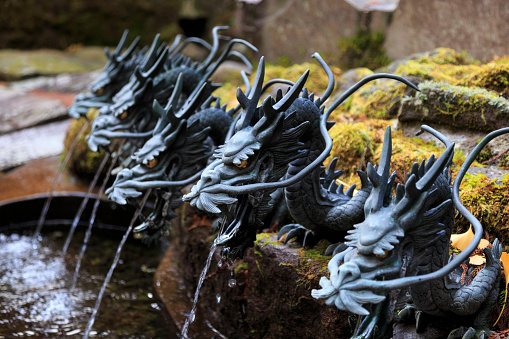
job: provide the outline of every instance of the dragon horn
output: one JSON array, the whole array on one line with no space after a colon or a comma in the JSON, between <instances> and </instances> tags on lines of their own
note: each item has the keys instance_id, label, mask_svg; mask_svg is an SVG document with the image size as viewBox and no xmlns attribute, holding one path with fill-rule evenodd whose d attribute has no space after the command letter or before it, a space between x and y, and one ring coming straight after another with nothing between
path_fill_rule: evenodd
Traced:
<instances>
[{"instance_id":1,"label":"dragon horn","mask_svg":"<svg viewBox=\"0 0 509 339\"><path fill-rule=\"evenodd\" d=\"M147 71L153 65L157 58L158 57L157 52L158 49L161 44L160 38L160 34L157 34L154 39L149 50L146 55L143 63L139 69L143 72L142 73Z\"/></svg>"},{"instance_id":2,"label":"dragon horn","mask_svg":"<svg viewBox=\"0 0 509 339\"><path fill-rule=\"evenodd\" d=\"M178 101L182 92L183 84L183 74L179 73L177 80L174 86L173 91L169 100L168 101L167 106L171 106L176 107L178 103Z\"/></svg>"},{"instance_id":3,"label":"dragon horn","mask_svg":"<svg viewBox=\"0 0 509 339\"><path fill-rule=\"evenodd\" d=\"M219 36L218 34L219 30L224 30L230 28L227 26L217 26L212 29L213 42L212 47L208 56L203 62L198 71L201 72L208 68L208 67L215 57L216 56L219 49Z\"/></svg>"},{"instance_id":4,"label":"dragon horn","mask_svg":"<svg viewBox=\"0 0 509 339\"><path fill-rule=\"evenodd\" d=\"M121 57L117 58L117 62L121 62L125 60L130 57L137 45L140 39L140 36L137 36L126 51L124 53Z\"/></svg>"},{"instance_id":5,"label":"dragon horn","mask_svg":"<svg viewBox=\"0 0 509 339\"><path fill-rule=\"evenodd\" d=\"M149 70L145 72L141 72L141 75L145 78L151 78L163 67L168 55L168 48L166 47L165 46L162 52L157 60Z\"/></svg>"},{"instance_id":6,"label":"dragon horn","mask_svg":"<svg viewBox=\"0 0 509 339\"><path fill-rule=\"evenodd\" d=\"M263 110L265 115L270 118L280 112L287 110L295 100L297 98L298 98L304 86L309 74L309 70L306 70L304 73L285 95L282 99L275 103L273 98L269 96L263 103Z\"/></svg>"},{"instance_id":7,"label":"dragon horn","mask_svg":"<svg viewBox=\"0 0 509 339\"><path fill-rule=\"evenodd\" d=\"M206 93L205 89L206 89L210 82L205 82L197 91L193 91L193 95L187 99L183 106L179 109L177 117L181 120L184 119L188 119L194 112L196 108L198 108L203 101L203 97Z\"/></svg>"},{"instance_id":8,"label":"dragon horn","mask_svg":"<svg viewBox=\"0 0 509 339\"><path fill-rule=\"evenodd\" d=\"M333 73L329 66L327 64L320 55L319 53L315 52L312 56L312 57L317 59L317 60L323 68L326 73L328 77L328 84L326 90L323 94L321 98L318 98L315 102L315 104L318 108L328 99L332 92L335 86L335 78Z\"/></svg>"},{"instance_id":9,"label":"dragon horn","mask_svg":"<svg viewBox=\"0 0 509 339\"><path fill-rule=\"evenodd\" d=\"M391 190L393 178L389 179L390 167L392 151L392 144L391 127L387 126L385 133L383 144L382 152L379 165L377 171L371 163L368 163L367 170L367 174L374 187L373 195L369 197L369 202L366 202L366 207L368 207L370 212L378 211L383 205L384 201L386 201L388 190Z\"/></svg>"},{"instance_id":10,"label":"dragon horn","mask_svg":"<svg viewBox=\"0 0 509 339\"><path fill-rule=\"evenodd\" d=\"M239 102L243 109L242 115L237 123L236 130L240 130L246 127L250 124L252 118L258 104L259 99L261 95L265 69L264 57L262 56L260 60L256 75L252 86L250 89L248 96L246 96L242 90L238 87L237 94L237 98Z\"/></svg>"},{"instance_id":11,"label":"dragon horn","mask_svg":"<svg viewBox=\"0 0 509 339\"><path fill-rule=\"evenodd\" d=\"M203 67L203 65L198 69L199 73L204 72L203 78L207 79L214 73L224 60L226 60L230 55L232 53L231 50L235 44L239 43L244 45L256 52L259 50L255 46L244 40L240 39L231 39L228 43L223 52L215 62L209 67ZM249 68L249 61L248 66Z\"/></svg>"},{"instance_id":12,"label":"dragon horn","mask_svg":"<svg viewBox=\"0 0 509 339\"><path fill-rule=\"evenodd\" d=\"M237 51L232 51L228 53L227 58L228 58L231 56L235 56L238 58L248 67L250 73L253 69L253 67L250 61L241 53Z\"/></svg>"},{"instance_id":13,"label":"dragon horn","mask_svg":"<svg viewBox=\"0 0 509 339\"><path fill-rule=\"evenodd\" d=\"M392 214L396 218L401 218L409 211L419 207L418 203L422 195L427 193L438 177L448 165L450 156L454 151L454 143L451 143L437 161L430 160L434 162L430 169L418 180L417 179L419 175L414 173L409 176L405 184L405 193L403 198L396 205ZM401 197L401 194L397 195Z\"/></svg>"},{"instance_id":14,"label":"dragon horn","mask_svg":"<svg viewBox=\"0 0 509 339\"><path fill-rule=\"evenodd\" d=\"M172 54L176 54L181 52L184 48L188 46L189 44L194 43L198 44L210 51L212 50L212 46L209 43L202 39L195 37L190 37L185 39L181 46L180 46L172 52Z\"/></svg>"},{"instance_id":15,"label":"dragon horn","mask_svg":"<svg viewBox=\"0 0 509 339\"><path fill-rule=\"evenodd\" d=\"M128 29L124 30L123 34L117 46L117 47L113 53L114 56L119 56L121 52L124 47L124 45L126 41L128 33Z\"/></svg>"},{"instance_id":16,"label":"dragon horn","mask_svg":"<svg viewBox=\"0 0 509 339\"><path fill-rule=\"evenodd\" d=\"M183 37L183 35L178 33L174 39L173 43L169 47L169 54L172 55L178 53L180 50L177 49L177 47L180 43Z\"/></svg>"}]
</instances>

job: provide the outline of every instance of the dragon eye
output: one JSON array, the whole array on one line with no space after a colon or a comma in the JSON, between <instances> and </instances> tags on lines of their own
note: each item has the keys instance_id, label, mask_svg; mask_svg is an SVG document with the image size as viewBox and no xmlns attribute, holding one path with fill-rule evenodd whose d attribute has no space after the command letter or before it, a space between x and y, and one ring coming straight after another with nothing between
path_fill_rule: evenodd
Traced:
<instances>
[{"instance_id":1,"label":"dragon eye","mask_svg":"<svg viewBox=\"0 0 509 339\"><path fill-rule=\"evenodd\" d=\"M126 110L125 110L117 117L122 120L126 118L128 114Z\"/></svg>"},{"instance_id":2,"label":"dragon eye","mask_svg":"<svg viewBox=\"0 0 509 339\"><path fill-rule=\"evenodd\" d=\"M95 91L96 96L97 95L101 95L103 93L104 89L103 87L100 88Z\"/></svg>"},{"instance_id":3,"label":"dragon eye","mask_svg":"<svg viewBox=\"0 0 509 339\"><path fill-rule=\"evenodd\" d=\"M375 258L376 257L380 259L384 259L388 256L390 252L386 250L385 250L383 255L375 254Z\"/></svg>"},{"instance_id":4,"label":"dragon eye","mask_svg":"<svg viewBox=\"0 0 509 339\"><path fill-rule=\"evenodd\" d=\"M151 168L155 167L157 163L157 159L155 158L153 158L153 159L147 162L146 167Z\"/></svg>"},{"instance_id":5,"label":"dragon eye","mask_svg":"<svg viewBox=\"0 0 509 339\"><path fill-rule=\"evenodd\" d=\"M246 160L243 161L242 160L240 164L234 164L239 168L246 168L248 163L248 161Z\"/></svg>"}]
</instances>

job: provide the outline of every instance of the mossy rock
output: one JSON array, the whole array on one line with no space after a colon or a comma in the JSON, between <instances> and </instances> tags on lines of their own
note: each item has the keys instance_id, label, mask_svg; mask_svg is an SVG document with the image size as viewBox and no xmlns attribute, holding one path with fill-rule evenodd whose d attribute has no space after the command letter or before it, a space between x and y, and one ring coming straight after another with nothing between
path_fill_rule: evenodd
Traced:
<instances>
[{"instance_id":1,"label":"mossy rock","mask_svg":"<svg viewBox=\"0 0 509 339\"><path fill-rule=\"evenodd\" d=\"M338 169L345 171L344 177L346 182L355 181L355 174L358 169L364 170L368 162L372 161L374 153L378 144L382 142L385 128L389 123L384 120L367 120L369 121L354 123L337 123L328 131L333 141L333 147L331 151L331 156L325 162L325 166L329 165L331 158L338 157Z\"/></svg>"},{"instance_id":2,"label":"mossy rock","mask_svg":"<svg viewBox=\"0 0 509 339\"><path fill-rule=\"evenodd\" d=\"M486 175L481 173L473 175L467 173L460 188L460 198L462 203L481 223L492 241L496 238L500 240L505 249L509 246L509 174L500 179L489 179ZM456 233L460 233L466 231L470 225L460 214L455 223Z\"/></svg>"},{"instance_id":3,"label":"mossy rock","mask_svg":"<svg viewBox=\"0 0 509 339\"><path fill-rule=\"evenodd\" d=\"M309 76L304 87L308 88L309 92L318 94L322 93L326 90L328 83L328 78L325 72L318 62L312 62L292 65L291 67L287 67L278 65L266 65L265 74L265 82L271 79L276 79L276 78L289 80L295 82L299 79L306 70L310 70ZM340 76L342 72L338 67L331 66L331 69L336 79Z\"/></svg>"},{"instance_id":4,"label":"mossy rock","mask_svg":"<svg viewBox=\"0 0 509 339\"><path fill-rule=\"evenodd\" d=\"M63 155L65 156L69 150L75 144L70 160L67 167L80 177L90 179L95 175L104 156L104 151L94 152L89 149L86 138L90 132L90 122L81 117L80 119L72 121L64 141L64 150ZM93 120L97 114L97 110L91 110L87 116L91 120Z\"/></svg>"},{"instance_id":5,"label":"mossy rock","mask_svg":"<svg viewBox=\"0 0 509 339\"><path fill-rule=\"evenodd\" d=\"M408 97L403 100L398 118L403 122L410 121L433 122L459 128L473 129L487 132L508 126L509 124L509 101L493 92L477 87L454 86L444 82L434 82L428 81L418 85L422 92L412 97Z\"/></svg>"},{"instance_id":6,"label":"mossy rock","mask_svg":"<svg viewBox=\"0 0 509 339\"><path fill-rule=\"evenodd\" d=\"M399 109L401 100L407 93L407 86L399 82L393 80L379 79L367 84L353 94L331 114L331 119L336 121L347 119L355 121L364 120L367 118L382 119L391 119L396 117Z\"/></svg>"},{"instance_id":7,"label":"mossy rock","mask_svg":"<svg viewBox=\"0 0 509 339\"><path fill-rule=\"evenodd\" d=\"M408 63L426 64L441 65L465 65L478 64L480 63L465 52L461 52L459 53L452 49L442 47L426 52L413 54L405 58L393 62L387 66L377 70L381 72L396 73L397 69L403 66L403 67Z\"/></svg>"},{"instance_id":8,"label":"mossy rock","mask_svg":"<svg viewBox=\"0 0 509 339\"><path fill-rule=\"evenodd\" d=\"M23 51L17 50L0 50L0 80L7 80L9 81L43 75L53 75L65 73L79 73L92 71L102 68L107 61L103 49L96 48L93 48L69 53L53 50Z\"/></svg>"}]
</instances>

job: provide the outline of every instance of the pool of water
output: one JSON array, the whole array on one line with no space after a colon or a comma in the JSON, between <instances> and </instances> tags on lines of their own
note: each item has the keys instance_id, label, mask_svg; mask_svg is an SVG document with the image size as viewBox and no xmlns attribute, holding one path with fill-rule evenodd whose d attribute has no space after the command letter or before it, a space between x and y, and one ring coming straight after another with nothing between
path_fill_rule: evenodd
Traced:
<instances>
[{"instance_id":1,"label":"pool of water","mask_svg":"<svg viewBox=\"0 0 509 339\"><path fill-rule=\"evenodd\" d=\"M72 282L78 255L84 235L84 230L77 231L65 256L61 251L65 241L66 229L62 227L51 227L50 231L44 229L39 241L33 242L29 234L7 233L0 233L0 338L25 337L81 337L92 312L98 293L113 259L122 233L103 230L94 230L85 255L76 288L71 291ZM150 247L135 239L130 239L123 249L121 259L115 271L100 308L90 337L105 338L167 338L172 336L164 319L162 310L158 304L153 289L153 275L163 253L160 245Z\"/></svg>"}]
</instances>

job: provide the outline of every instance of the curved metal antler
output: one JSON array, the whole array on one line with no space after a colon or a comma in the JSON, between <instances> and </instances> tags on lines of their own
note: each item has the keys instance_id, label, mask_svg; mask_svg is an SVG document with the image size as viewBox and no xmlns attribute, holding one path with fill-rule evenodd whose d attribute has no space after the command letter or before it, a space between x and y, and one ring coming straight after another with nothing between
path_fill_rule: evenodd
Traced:
<instances>
[{"instance_id":1,"label":"curved metal antler","mask_svg":"<svg viewBox=\"0 0 509 339\"><path fill-rule=\"evenodd\" d=\"M241 116L235 126L236 131L240 130L248 126L250 123L259 101L262 91L262 87L265 71L265 66L264 57L262 56L260 60L256 75L252 86L247 97L244 93L239 87L237 90L237 99L244 110L241 112Z\"/></svg>"},{"instance_id":2,"label":"curved metal antler","mask_svg":"<svg viewBox=\"0 0 509 339\"><path fill-rule=\"evenodd\" d=\"M377 211L384 206L384 202L388 200L388 195L390 195L393 183L395 179L395 172L389 177L392 149L392 144L391 127L387 126L384 138L380 162L377 170L371 163L368 163L367 170L367 174L373 185L373 189L378 192L369 197L365 205L365 211L369 211L371 213Z\"/></svg>"},{"instance_id":3,"label":"curved metal antler","mask_svg":"<svg viewBox=\"0 0 509 339\"><path fill-rule=\"evenodd\" d=\"M289 179L282 180L277 182L258 184L248 184L240 186L231 186L219 184L215 185L212 187L202 190L207 193L214 193L219 192L231 195L247 194L262 189L270 190L289 186L295 184L307 175L324 161L330 153L332 146L332 140L328 132L328 124L327 120L332 111L336 108L343 102L353 93L365 84L370 81L382 78L387 78L397 80L402 82L419 91L418 87L417 87L405 78L391 74L382 73L369 76L361 80L345 92L337 99L332 104L321 117L320 126L320 132L325 143L325 147L321 154L310 164L305 168L294 176Z\"/></svg>"},{"instance_id":4,"label":"curved metal antler","mask_svg":"<svg viewBox=\"0 0 509 339\"><path fill-rule=\"evenodd\" d=\"M315 52L311 57L316 58L325 71L328 77L328 84L326 90L323 94L322 97L315 100L315 104L318 108L328 99L332 92L335 86L335 79L334 75L332 71L328 65L323 59L320 55L319 53Z\"/></svg>"},{"instance_id":5,"label":"curved metal antler","mask_svg":"<svg viewBox=\"0 0 509 339\"><path fill-rule=\"evenodd\" d=\"M105 47L105 52L106 56L110 59L113 57L116 59L120 54L120 53L122 50L126 41L128 33L128 29L124 30L123 34L114 52L112 53L110 52L108 47Z\"/></svg>"},{"instance_id":6,"label":"curved metal antler","mask_svg":"<svg viewBox=\"0 0 509 339\"><path fill-rule=\"evenodd\" d=\"M212 47L208 56L203 62L201 66L198 69L199 72L201 72L206 69L207 69L210 64L216 56L219 49L219 33L218 35L219 30L225 30L229 28L229 26L217 26L212 29L213 42Z\"/></svg>"}]
</instances>

